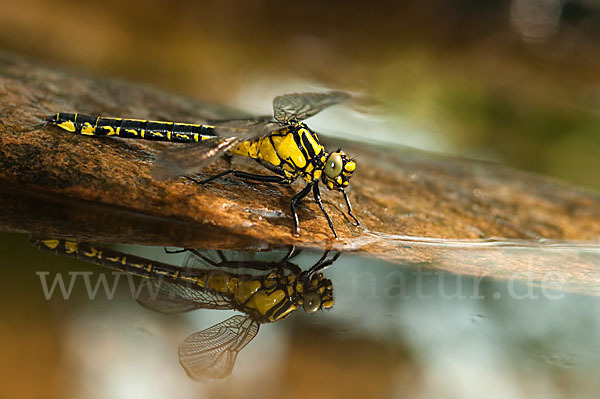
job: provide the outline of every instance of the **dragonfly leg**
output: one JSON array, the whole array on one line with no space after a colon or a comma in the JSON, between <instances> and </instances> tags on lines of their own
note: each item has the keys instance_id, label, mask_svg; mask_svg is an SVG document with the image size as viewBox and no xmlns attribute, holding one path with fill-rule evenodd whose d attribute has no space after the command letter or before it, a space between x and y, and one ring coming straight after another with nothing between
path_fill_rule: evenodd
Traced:
<instances>
[{"instance_id":1,"label":"dragonfly leg","mask_svg":"<svg viewBox=\"0 0 600 399\"><path fill-rule=\"evenodd\" d=\"M302 252L302 248L297 250L294 245L291 245L291 246L286 255L282 260L280 263L285 263L298 256Z\"/></svg>"},{"instance_id":2,"label":"dragonfly leg","mask_svg":"<svg viewBox=\"0 0 600 399\"><path fill-rule=\"evenodd\" d=\"M286 179L280 176L270 176L251 174L246 172L235 170L230 169L217 174L210 177L204 180L198 180L194 178L187 176L185 177L196 183L203 185L212 181L219 178L232 174L237 177L243 179L261 182L270 183L278 183L282 184L287 183Z\"/></svg>"},{"instance_id":3,"label":"dragonfly leg","mask_svg":"<svg viewBox=\"0 0 600 399\"><path fill-rule=\"evenodd\" d=\"M322 203L322 202L319 189L317 182L313 185L313 192L315 200L318 204L327 220L330 227L335 237L335 238L339 238L335 230L332 222Z\"/></svg>"},{"instance_id":4,"label":"dragonfly leg","mask_svg":"<svg viewBox=\"0 0 600 399\"><path fill-rule=\"evenodd\" d=\"M255 160L264 167L277 174L278 175L285 177L285 173L281 167L275 166L263 160L257 159ZM285 181L280 184L286 184L291 183L290 178L289 178Z\"/></svg>"},{"instance_id":5,"label":"dragonfly leg","mask_svg":"<svg viewBox=\"0 0 600 399\"><path fill-rule=\"evenodd\" d=\"M344 196L347 207L348 215L352 217L356 223L356 226L360 226L360 222L358 220L354 215L352 212L352 208L350 203L349 198L344 190L342 190L343 196Z\"/></svg>"},{"instance_id":6,"label":"dragonfly leg","mask_svg":"<svg viewBox=\"0 0 600 399\"><path fill-rule=\"evenodd\" d=\"M337 252L332 258L327 259L330 251L329 250L324 253L322 258L314 265L310 269L306 271L306 276L310 276L317 272L321 272L331 265L339 258L342 253L341 251Z\"/></svg>"},{"instance_id":7,"label":"dragonfly leg","mask_svg":"<svg viewBox=\"0 0 600 399\"><path fill-rule=\"evenodd\" d=\"M314 184L314 183L310 184L307 184L303 190L302 190L292 198L291 205L291 209L294 220L294 226L296 235L297 234L299 234L299 222L297 213L295 207L297 202L301 200L303 198L309 193L311 188Z\"/></svg>"}]
</instances>

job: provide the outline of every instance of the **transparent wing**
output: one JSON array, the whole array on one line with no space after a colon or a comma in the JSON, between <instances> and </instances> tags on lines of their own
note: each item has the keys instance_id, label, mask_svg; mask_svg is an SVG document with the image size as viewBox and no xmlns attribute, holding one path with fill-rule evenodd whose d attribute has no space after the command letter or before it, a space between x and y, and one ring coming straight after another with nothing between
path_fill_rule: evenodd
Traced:
<instances>
[{"instance_id":1,"label":"transparent wing","mask_svg":"<svg viewBox=\"0 0 600 399\"><path fill-rule=\"evenodd\" d=\"M262 119L235 119L223 121L211 121L211 124L214 128L216 136L221 137L240 137L244 139L252 138L266 135L281 128L281 124L270 119L260 118Z\"/></svg>"},{"instance_id":2,"label":"transparent wing","mask_svg":"<svg viewBox=\"0 0 600 399\"><path fill-rule=\"evenodd\" d=\"M274 117L277 121L287 124L291 121L301 121L317 114L326 108L343 102L351 98L350 94L340 91L332 91L323 93L298 93L288 94L276 97L273 101Z\"/></svg>"},{"instance_id":3,"label":"transparent wing","mask_svg":"<svg viewBox=\"0 0 600 399\"><path fill-rule=\"evenodd\" d=\"M183 267L190 269L198 269L205 270L214 269L219 266L220 263L227 261L227 259L221 250L206 250L188 249L186 257L183 263Z\"/></svg>"},{"instance_id":4,"label":"transparent wing","mask_svg":"<svg viewBox=\"0 0 600 399\"><path fill-rule=\"evenodd\" d=\"M201 170L207 164L211 162L215 157L224 153L231 149L241 141L236 136L224 139L218 138L208 140L204 140L197 144L191 144L177 148L169 149L164 151L160 154L156 163L152 169L152 174L153 178L160 180L172 179L181 176L191 175Z\"/></svg>"},{"instance_id":5,"label":"transparent wing","mask_svg":"<svg viewBox=\"0 0 600 399\"><path fill-rule=\"evenodd\" d=\"M282 127L279 123L266 120L232 120L221 122L214 127L215 137L195 143L163 151L160 155L152 171L153 177L160 180L171 179L180 176L190 175L201 171L205 165L211 162L216 157L221 155L233 148L242 141L267 135Z\"/></svg>"},{"instance_id":6,"label":"transparent wing","mask_svg":"<svg viewBox=\"0 0 600 399\"><path fill-rule=\"evenodd\" d=\"M217 379L225 378L231 374L238 354L256 335L259 329L259 323L246 316L237 315L197 333L192 334L179 345L179 360L188 375L194 380Z\"/></svg>"},{"instance_id":7,"label":"transparent wing","mask_svg":"<svg viewBox=\"0 0 600 399\"><path fill-rule=\"evenodd\" d=\"M149 309L163 313L171 314L185 312L198 309L232 309L230 302L227 298L211 290L193 286L168 282L161 280L145 280L143 286L139 291L136 299L139 304Z\"/></svg>"}]
</instances>

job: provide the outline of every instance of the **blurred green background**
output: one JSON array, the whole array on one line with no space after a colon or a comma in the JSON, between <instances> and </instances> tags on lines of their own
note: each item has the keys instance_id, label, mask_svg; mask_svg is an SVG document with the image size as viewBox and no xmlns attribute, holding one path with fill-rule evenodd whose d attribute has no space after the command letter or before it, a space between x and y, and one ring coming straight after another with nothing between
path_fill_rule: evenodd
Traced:
<instances>
[{"instance_id":1,"label":"blurred green background","mask_svg":"<svg viewBox=\"0 0 600 399\"><path fill-rule=\"evenodd\" d=\"M389 140L423 148L487 160L558 177L578 185L599 189L600 149L600 1L524 0L500 1L326 1L211 1L167 0L85 2L70 0L23 0L4 3L0 15L0 47L88 73L142 82L194 97L248 108L258 100L267 105L272 96L287 90L308 90L318 87L337 88L365 94L381 102L383 115L397 124ZM373 132L361 125L361 132L368 138Z\"/></svg>"}]
</instances>

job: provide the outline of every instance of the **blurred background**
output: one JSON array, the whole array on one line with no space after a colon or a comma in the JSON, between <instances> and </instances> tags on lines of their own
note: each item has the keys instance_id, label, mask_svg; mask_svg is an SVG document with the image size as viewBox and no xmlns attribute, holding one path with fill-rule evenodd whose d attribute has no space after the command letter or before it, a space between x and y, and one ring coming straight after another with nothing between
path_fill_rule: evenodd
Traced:
<instances>
[{"instance_id":1,"label":"blurred background","mask_svg":"<svg viewBox=\"0 0 600 399\"><path fill-rule=\"evenodd\" d=\"M555 177L583 187L600 190L600 0L533 0L331 1L133 0L129 1L21 0L4 2L0 11L0 49L79 72L137 82L204 100L230 105L261 114L269 113L272 97L287 92L334 88L362 94L374 100L365 113L339 106L310 121L319 132L348 136L356 140L388 142L494 162ZM1 352L2 397L163 397L176 394L191 397L342 397L455 396L516 397L594 397L600 390L597 379L600 348L600 322L597 298L567 293L559 299L514 300L505 295L507 282L483 281L484 299L450 300L438 289L443 279L449 292L463 292L481 279L464 279L448 273L423 277L432 297L424 301L414 298L415 270L368 260L371 276L362 275L366 260L345 254L329 274L336 289L336 305L331 311L311 317L300 316L265 328L240 356L232 379L212 384L197 384L187 379L176 360L177 344L188 335L233 315L200 311L193 318L160 316L139 307L129 298L127 286L120 286L115 300L88 300L83 286L76 285L72 301L44 299L37 272L93 271L95 282L100 268L38 252L28 245L25 235L0 234L0 272ZM407 283L398 295L397 279Z\"/></svg>"},{"instance_id":2,"label":"blurred background","mask_svg":"<svg viewBox=\"0 0 600 399\"><path fill-rule=\"evenodd\" d=\"M131 80L206 100L237 106L260 114L269 113L271 97L288 91L336 88L366 95L382 103L376 115L354 115L340 111L335 124L327 124L324 129L360 139L386 141L492 161L557 177L585 187L600 188L597 172L600 167L600 0L425 1L286 1L208 1L164 0L91 2L68 0L22 0L4 3L0 15L0 47L51 63L96 75Z\"/></svg>"}]
</instances>

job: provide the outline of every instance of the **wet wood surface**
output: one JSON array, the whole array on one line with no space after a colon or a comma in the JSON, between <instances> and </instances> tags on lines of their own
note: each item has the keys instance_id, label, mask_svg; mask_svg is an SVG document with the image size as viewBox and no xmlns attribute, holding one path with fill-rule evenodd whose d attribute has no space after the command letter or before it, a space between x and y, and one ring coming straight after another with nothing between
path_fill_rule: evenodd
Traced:
<instances>
[{"instance_id":1,"label":"wet wood surface","mask_svg":"<svg viewBox=\"0 0 600 399\"><path fill-rule=\"evenodd\" d=\"M385 259L431 265L457 272L480 273L491 263L508 267L502 276L521 269L524 261L503 259L504 251L492 246L497 252L474 256L460 255L452 241L462 248L469 243L488 243L501 240L538 247L548 240L583 243L593 250L600 242L600 195L540 176L484 162L446 157L402 147L378 147L332 139L324 140L329 149L341 147L359 162L348 192L361 226L355 227L346 215L343 197L322 187L324 201L340 237L335 241L316 203L305 199L298 208L302 234L293 235L289 201L303 187L301 181L289 187L244 182L234 178L224 178L202 187L183 178L165 181L153 179L151 169L161 151L174 144L107 138L93 138L75 135L51 126L28 132L46 116L58 112L76 112L96 115L200 123L210 119L224 119L245 116L239 111L120 81L95 78L57 68L42 66L9 54L0 54L0 194L4 204L0 213L0 227L4 230L85 239L89 241L252 250L292 244L314 248L335 248L358 251ZM237 168L265 174L263 167L246 160L233 160ZM591 262L584 257L570 260L570 264L598 268L598 256ZM207 176L228 167L223 159L208 166L203 174ZM551 271L552 266L546 258L540 268ZM479 252L488 248L474 246Z\"/></svg>"}]
</instances>

